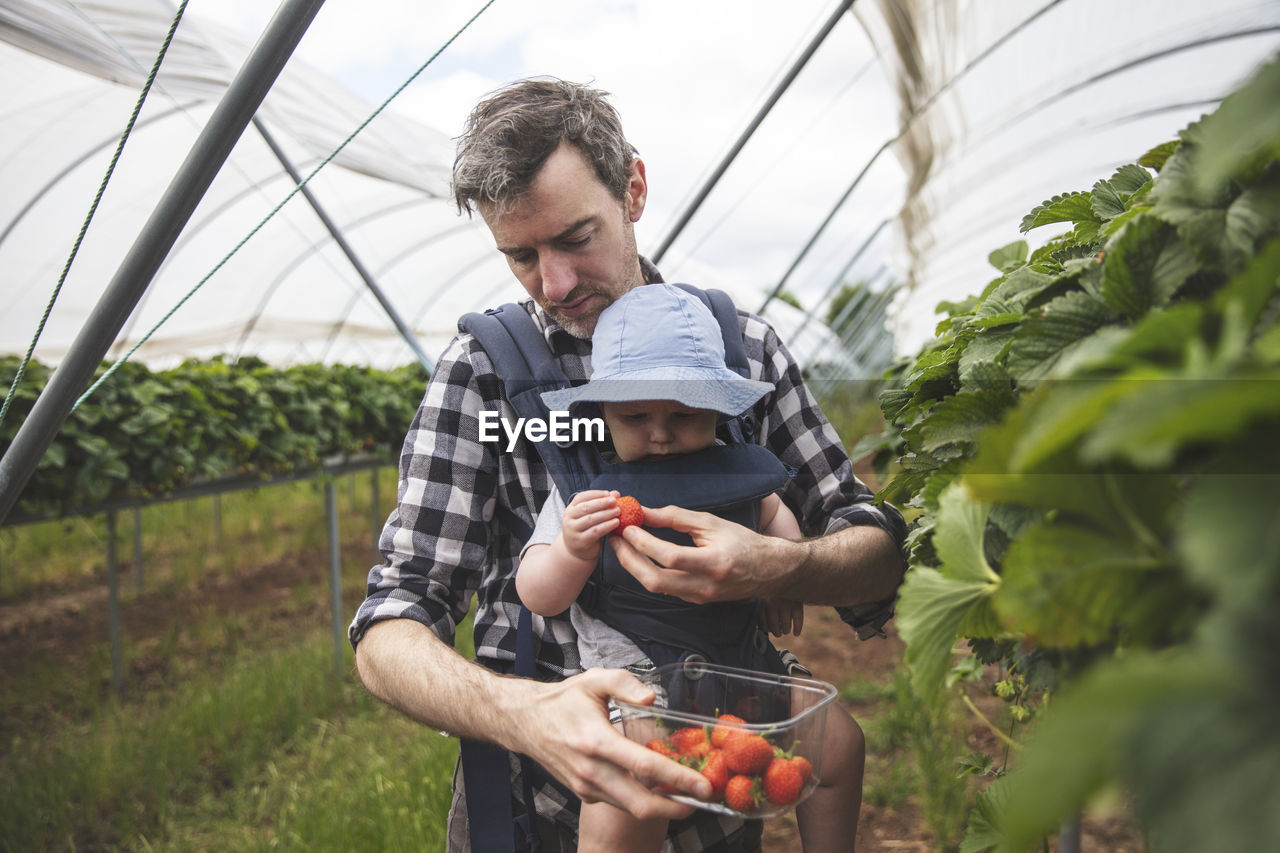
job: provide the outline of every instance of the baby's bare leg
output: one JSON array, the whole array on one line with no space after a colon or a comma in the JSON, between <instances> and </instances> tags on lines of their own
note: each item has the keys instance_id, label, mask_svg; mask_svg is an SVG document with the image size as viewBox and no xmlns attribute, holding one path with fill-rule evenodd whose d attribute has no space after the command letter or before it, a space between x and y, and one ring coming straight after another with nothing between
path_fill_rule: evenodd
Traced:
<instances>
[{"instance_id":1,"label":"baby's bare leg","mask_svg":"<svg viewBox=\"0 0 1280 853\"><path fill-rule=\"evenodd\" d=\"M833 703L828 709L821 761L820 783L811 796L797 807L797 822L806 853L824 853L853 850L862 799L862 784L865 761L865 738L859 725L842 707Z\"/></svg>"},{"instance_id":2,"label":"baby's bare leg","mask_svg":"<svg viewBox=\"0 0 1280 853\"><path fill-rule=\"evenodd\" d=\"M658 819L650 820L639 820L628 813L607 803L583 803L580 814L578 852L584 853L657 853L662 847L667 828L667 821Z\"/></svg>"}]
</instances>

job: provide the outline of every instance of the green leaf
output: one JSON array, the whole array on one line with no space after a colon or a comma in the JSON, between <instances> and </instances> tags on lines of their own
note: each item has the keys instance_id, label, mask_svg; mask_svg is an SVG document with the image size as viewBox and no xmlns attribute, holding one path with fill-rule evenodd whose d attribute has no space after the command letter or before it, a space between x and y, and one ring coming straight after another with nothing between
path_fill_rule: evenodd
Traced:
<instances>
[{"instance_id":1,"label":"green leaf","mask_svg":"<svg viewBox=\"0 0 1280 853\"><path fill-rule=\"evenodd\" d=\"M941 400L925 420L920 423L921 448L927 452L933 452L948 444L973 441L984 427L999 420L1002 413L1013 401L1012 392L1006 388L1003 392L998 390L989 390L959 393Z\"/></svg>"},{"instance_id":2,"label":"green leaf","mask_svg":"<svg viewBox=\"0 0 1280 853\"><path fill-rule=\"evenodd\" d=\"M1038 646L1068 648L1101 644L1116 639L1116 629L1142 611L1142 596L1154 594L1151 573L1168 567L1133 540L1118 538L1075 524L1043 523L1025 530L1010 546L1005 558L1002 588L993 603L1004 627L1032 638Z\"/></svg>"},{"instance_id":3,"label":"green leaf","mask_svg":"<svg viewBox=\"0 0 1280 853\"><path fill-rule=\"evenodd\" d=\"M1072 451L1039 462L1034 471L1017 471L1010 459L1031 415L1026 404L1012 409L1002 423L984 433L978 454L969 461L964 473L964 485L975 498L990 504L1006 504L1049 511L1088 519L1100 528L1124 535L1126 528L1115 512L1106 485L1098 473L1083 466Z\"/></svg>"},{"instance_id":4,"label":"green leaf","mask_svg":"<svg viewBox=\"0 0 1280 853\"><path fill-rule=\"evenodd\" d=\"M1001 363L1014 338L1016 328L1005 326L997 328L980 330L969 343L960 356L958 371L963 383L965 376L973 370L976 363L983 362Z\"/></svg>"},{"instance_id":5,"label":"green leaf","mask_svg":"<svg viewBox=\"0 0 1280 853\"><path fill-rule=\"evenodd\" d=\"M977 794L974 806L970 813L968 826L958 853L979 853L998 846L1007 840L999 828L1007 801L1007 777L1002 777Z\"/></svg>"},{"instance_id":6,"label":"green leaf","mask_svg":"<svg viewBox=\"0 0 1280 853\"><path fill-rule=\"evenodd\" d=\"M1127 195L1131 195L1152 182L1152 175L1148 170L1137 164L1127 164L1120 167L1111 177L1108 182L1117 192Z\"/></svg>"},{"instance_id":7,"label":"green leaf","mask_svg":"<svg viewBox=\"0 0 1280 853\"><path fill-rule=\"evenodd\" d=\"M1013 242L990 253L988 257L989 262L999 271L1006 273L1017 267L1026 263L1029 252L1029 245L1024 239Z\"/></svg>"},{"instance_id":8,"label":"green leaf","mask_svg":"<svg viewBox=\"0 0 1280 853\"><path fill-rule=\"evenodd\" d=\"M1091 198L1089 193L1076 191L1057 195L1041 203L1023 218L1019 230L1023 233L1046 224L1065 221L1078 222L1098 219L1091 206Z\"/></svg>"},{"instance_id":9,"label":"green leaf","mask_svg":"<svg viewBox=\"0 0 1280 853\"><path fill-rule=\"evenodd\" d=\"M1024 749L1020 766L1006 777L1008 798L997 824L1007 837L998 850L1022 853L1083 808L1091 796L1114 784L1137 791L1141 818L1151 835L1153 848L1172 853L1212 850L1256 850L1273 848L1280 839L1280 820L1271 805L1280 794L1275 768L1280 765L1280 732L1274 724L1274 711L1256 685L1240 678L1235 666L1191 652L1163 656L1135 653L1124 659L1095 669L1051 705Z\"/></svg>"},{"instance_id":10,"label":"green leaf","mask_svg":"<svg viewBox=\"0 0 1280 853\"><path fill-rule=\"evenodd\" d=\"M1184 561L1189 575L1208 589L1233 613L1256 610L1273 620L1272 604L1280 577L1280 488L1280 448L1266 436L1274 431L1265 429L1243 435L1225 449L1196 481L1179 510L1179 520L1176 525L1177 549Z\"/></svg>"},{"instance_id":11,"label":"green leaf","mask_svg":"<svg viewBox=\"0 0 1280 853\"><path fill-rule=\"evenodd\" d=\"M1114 320L1116 316L1111 309L1087 293L1077 291L1068 293L1053 300L1019 326L1009 351L1006 365L1011 375L1020 380L1040 378L1049 373L1057 361L1066 355L1071 347Z\"/></svg>"},{"instance_id":12,"label":"green leaf","mask_svg":"<svg viewBox=\"0 0 1280 853\"><path fill-rule=\"evenodd\" d=\"M1177 149L1182 140L1171 140L1154 147L1138 158L1138 164L1152 169L1158 172L1162 169L1169 158Z\"/></svg>"},{"instance_id":13,"label":"green leaf","mask_svg":"<svg viewBox=\"0 0 1280 853\"><path fill-rule=\"evenodd\" d=\"M1106 221L1124 213L1126 209L1125 200L1121 195L1108 181L1100 180L1093 186L1091 194L1091 209L1099 220Z\"/></svg>"},{"instance_id":14,"label":"green leaf","mask_svg":"<svg viewBox=\"0 0 1280 853\"><path fill-rule=\"evenodd\" d=\"M912 673L913 684L920 693L931 696L940 687L950 663L951 650L955 646L960 629L970 609L990 593L990 584L956 580L944 577L938 570L917 564L908 571L900 592L897 619L900 632L907 645L905 657Z\"/></svg>"},{"instance_id":15,"label":"green leaf","mask_svg":"<svg viewBox=\"0 0 1280 853\"><path fill-rule=\"evenodd\" d=\"M1280 183L1274 183L1250 187L1240 194L1227 209L1225 220L1225 237L1234 255L1232 268L1243 266L1255 255L1260 244L1276 236L1280 228Z\"/></svg>"},{"instance_id":16,"label":"green leaf","mask_svg":"<svg viewBox=\"0 0 1280 853\"><path fill-rule=\"evenodd\" d=\"M948 487L941 495L932 543L941 563L940 569L916 565L908 571L899 599L898 625L907 644L906 659L912 670L914 683L922 693L935 691L941 684L950 662L950 654L961 626L974 608L982 604L999 586L999 578L987 564L983 550L983 535L989 508L972 500L960 485Z\"/></svg>"},{"instance_id":17,"label":"green leaf","mask_svg":"<svg viewBox=\"0 0 1280 853\"><path fill-rule=\"evenodd\" d=\"M1139 318L1152 309L1166 304L1198 266L1190 251L1179 239L1175 230L1155 217L1145 216L1132 221L1109 245L1102 271L1101 293L1106 304L1118 313L1131 319Z\"/></svg>"},{"instance_id":18,"label":"green leaf","mask_svg":"<svg viewBox=\"0 0 1280 853\"><path fill-rule=\"evenodd\" d=\"M1255 256L1241 273L1236 276L1213 297L1213 306L1221 313L1225 313L1230 302L1239 302L1241 319L1251 328L1255 326L1263 315L1267 305L1280 294L1280 237L1271 241ZM1271 322L1275 322L1274 311Z\"/></svg>"},{"instance_id":19,"label":"green leaf","mask_svg":"<svg viewBox=\"0 0 1280 853\"><path fill-rule=\"evenodd\" d=\"M1042 470L1046 464L1068 452L1074 452L1074 447L1117 402L1131 390L1131 385L1115 380L1077 380L1059 381L1049 380L1036 389L1035 399L1027 402L1025 422L1009 458L1010 471L1022 473Z\"/></svg>"},{"instance_id":20,"label":"green leaf","mask_svg":"<svg viewBox=\"0 0 1280 853\"><path fill-rule=\"evenodd\" d=\"M988 296L986 302L993 304L994 308L985 312L981 306L976 313L977 316L992 315L1006 313L1010 310L1020 310L1030 300L1055 283L1056 277L1029 267L1023 266L1012 271Z\"/></svg>"},{"instance_id":21,"label":"green leaf","mask_svg":"<svg viewBox=\"0 0 1280 853\"><path fill-rule=\"evenodd\" d=\"M1241 87L1227 97L1213 113L1188 130L1202 148L1204 153L1195 177L1196 184L1203 195L1230 181L1244 181L1264 164L1280 158L1280 110L1275 109L1277 93L1280 89L1280 59L1273 58L1264 65Z\"/></svg>"},{"instance_id":22,"label":"green leaf","mask_svg":"<svg viewBox=\"0 0 1280 853\"><path fill-rule=\"evenodd\" d=\"M1007 371L993 359L969 360L962 358L960 369L961 392L972 391L985 391L998 393L1008 398L1007 402L1012 402L1012 381ZM1000 406L1003 410L1005 404Z\"/></svg>"},{"instance_id":23,"label":"green leaf","mask_svg":"<svg viewBox=\"0 0 1280 853\"><path fill-rule=\"evenodd\" d=\"M941 495L937 526L934 538L935 548L942 563L941 571L948 578L979 583L998 584L999 578L986 562L983 546L983 538L990 507L973 499L962 486L954 486Z\"/></svg>"},{"instance_id":24,"label":"green leaf","mask_svg":"<svg viewBox=\"0 0 1280 853\"><path fill-rule=\"evenodd\" d=\"M1181 452L1202 444L1228 441L1257 423L1280 424L1280 378L1273 373L1242 372L1233 375L1186 377L1171 375L1167 379L1134 381L1129 393L1118 399L1081 446L1081 458L1090 464L1122 458L1142 468L1154 469L1169 466Z\"/></svg>"}]
</instances>

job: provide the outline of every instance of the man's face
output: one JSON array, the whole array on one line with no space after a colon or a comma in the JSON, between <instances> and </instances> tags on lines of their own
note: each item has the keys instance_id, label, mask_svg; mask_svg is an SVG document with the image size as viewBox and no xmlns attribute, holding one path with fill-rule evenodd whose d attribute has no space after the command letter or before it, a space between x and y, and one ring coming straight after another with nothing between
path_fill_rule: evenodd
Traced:
<instances>
[{"instance_id":1,"label":"man's face","mask_svg":"<svg viewBox=\"0 0 1280 853\"><path fill-rule=\"evenodd\" d=\"M504 209L482 205L479 210L512 271L530 296L562 327L578 338L589 338L602 311L622 294L643 283L633 226L643 211L647 190L642 161L634 161L626 195L621 201L611 194L576 147L563 143L545 162L526 193Z\"/></svg>"}]
</instances>

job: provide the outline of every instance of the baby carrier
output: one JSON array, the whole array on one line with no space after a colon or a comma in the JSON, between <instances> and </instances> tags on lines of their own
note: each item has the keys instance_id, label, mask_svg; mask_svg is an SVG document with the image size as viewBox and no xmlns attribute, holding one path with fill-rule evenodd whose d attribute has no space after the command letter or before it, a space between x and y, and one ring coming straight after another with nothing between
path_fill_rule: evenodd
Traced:
<instances>
[{"instance_id":1,"label":"baby carrier","mask_svg":"<svg viewBox=\"0 0 1280 853\"><path fill-rule=\"evenodd\" d=\"M693 658L737 667L785 674L780 657L757 625L760 602L756 599L693 604L668 595L651 592L622 567L612 547L601 548L601 560L577 601L587 612L625 634L658 666ZM717 446L674 458L608 465L591 483L590 488L612 490L635 497L643 506L658 507L675 504L688 509L706 511L757 531L762 499L784 486L789 476L785 467L770 451L756 444L740 443ZM645 528L655 536L677 544L692 545L689 535L667 528Z\"/></svg>"},{"instance_id":2,"label":"baby carrier","mask_svg":"<svg viewBox=\"0 0 1280 853\"><path fill-rule=\"evenodd\" d=\"M749 413L722 420L716 432L725 444L679 460L680 477L673 479L670 461L609 465L591 442L538 443L538 451L565 502L576 492L589 488L614 488L653 508L673 503L717 513L754 528L758 522L760 499L784 485L789 472L771 452L750 442L755 430ZM601 548L610 559L600 563L579 600L584 607L626 633L658 664L694 656L781 673L778 654L755 627L756 600L696 605L648 592L617 563L610 547ZM464 315L458 325L481 344L502 381L506 396L519 417L547 420L549 411L540 393L571 386L525 307L510 302L496 309ZM492 815L510 812L507 751L493 745L463 740L461 753L474 850L512 850L511 824ZM736 309L726 293L677 284L709 306L721 329L727 366L741 375L750 376ZM531 613L522 606L517 627L516 676L535 677ZM530 850L539 848L532 817L525 815L514 820ZM533 533L526 523L507 512L501 520L522 542ZM532 803L532 762L521 760L525 803ZM653 528L654 535L688 544L688 536L670 530ZM730 617L735 627L749 624L750 632L725 632ZM690 465L702 466L689 478ZM672 482L681 482L679 494L674 491ZM696 638L710 636L711 645Z\"/></svg>"}]
</instances>

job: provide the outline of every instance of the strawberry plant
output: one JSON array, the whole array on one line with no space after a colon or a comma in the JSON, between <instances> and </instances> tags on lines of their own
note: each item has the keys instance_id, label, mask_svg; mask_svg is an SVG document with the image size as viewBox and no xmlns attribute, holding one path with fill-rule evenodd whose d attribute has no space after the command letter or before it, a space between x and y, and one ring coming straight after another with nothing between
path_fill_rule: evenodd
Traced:
<instances>
[{"instance_id":1,"label":"strawberry plant","mask_svg":"<svg viewBox=\"0 0 1280 853\"><path fill-rule=\"evenodd\" d=\"M900 595L897 619L914 685L923 696L966 685L983 664L997 667L996 689L1021 727L1010 758L970 756L963 763L999 777L978 797L961 850L1027 850L1109 787L1125 790L1154 850L1271 849L1280 845L1280 821L1266 804L1279 798L1280 735L1272 711L1280 697L1280 622L1280 451L1273 440L1280 422L1280 120L1276 108L1280 63L1272 61L1214 112L1084 191L1062 193L1033 208L1020 224L1024 233L1056 222L1067 229L1033 251L1022 239L990 253L998 274L976 297L942 305L936 340L891 369L880 402L889 428L861 445L892 476L878 495L914 511L909 570ZM952 660L958 640L967 644L968 659Z\"/></svg>"},{"instance_id":2,"label":"strawberry plant","mask_svg":"<svg viewBox=\"0 0 1280 853\"><path fill-rule=\"evenodd\" d=\"M91 509L108 501L155 498L194 482L233 478L257 479L283 473L317 470L324 459L366 452L394 460L425 386L426 375L417 364L388 371L356 366L305 364L278 370L253 357L236 360L189 361L170 370L152 371L140 364L125 361L114 376L74 410L41 462L16 507L19 515L41 516ZM17 390L12 407L0 431L0 454L6 449L49 376L49 368L34 362ZM7 389L18 366L17 358L0 359L0 383Z\"/></svg>"}]
</instances>

